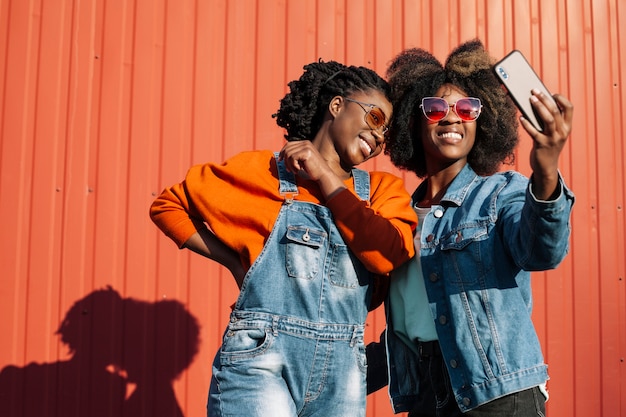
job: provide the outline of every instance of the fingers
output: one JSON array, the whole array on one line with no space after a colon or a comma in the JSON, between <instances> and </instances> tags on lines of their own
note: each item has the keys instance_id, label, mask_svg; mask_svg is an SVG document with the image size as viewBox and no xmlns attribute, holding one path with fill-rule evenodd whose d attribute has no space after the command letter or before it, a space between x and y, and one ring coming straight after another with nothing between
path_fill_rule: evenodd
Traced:
<instances>
[{"instance_id":1,"label":"fingers","mask_svg":"<svg viewBox=\"0 0 626 417\"><path fill-rule=\"evenodd\" d=\"M283 160L287 169L287 170L293 173L305 177L309 177L312 173L310 171L316 166L320 165L321 156L317 150L310 141L306 140L302 141L297 141L289 142L284 146L279 155L279 159Z\"/></svg>"},{"instance_id":2,"label":"fingers","mask_svg":"<svg viewBox=\"0 0 626 417\"><path fill-rule=\"evenodd\" d=\"M572 103L565 97L559 94L555 94L553 97L557 103L560 110L560 114L561 114L565 122L571 125L573 118L573 113L574 107Z\"/></svg>"},{"instance_id":3,"label":"fingers","mask_svg":"<svg viewBox=\"0 0 626 417\"><path fill-rule=\"evenodd\" d=\"M542 132L537 131L528 120L522 119L521 123L530 135L536 140L541 140L542 136L564 139L570 134L573 115L573 105L568 99L558 93L552 97L546 95L541 92L534 90L531 98L531 102L539 118L542 120L544 128Z\"/></svg>"},{"instance_id":4,"label":"fingers","mask_svg":"<svg viewBox=\"0 0 626 417\"><path fill-rule=\"evenodd\" d=\"M286 143L282 149L279 154L279 159L285 162L285 165L288 171L296 173L303 168L300 161L304 161L306 159L302 152L303 147L299 141L295 141Z\"/></svg>"},{"instance_id":5,"label":"fingers","mask_svg":"<svg viewBox=\"0 0 626 417\"><path fill-rule=\"evenodd\" d=\"M533 94L530 99L533 106L537 114L541 119L543 123L545 133L546 128L553 126L560 113L558 106L552 97L548 96L537 90L533 90Z\"/></svg>"}]
</instances>

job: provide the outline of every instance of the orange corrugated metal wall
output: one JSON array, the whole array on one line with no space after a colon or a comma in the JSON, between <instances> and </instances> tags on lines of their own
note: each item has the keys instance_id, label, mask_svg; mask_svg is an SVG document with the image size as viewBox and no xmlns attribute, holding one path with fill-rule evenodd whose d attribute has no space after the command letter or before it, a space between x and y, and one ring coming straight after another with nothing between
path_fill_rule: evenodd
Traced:
<instances>
[{"instance_id":1,"label":"orange corrugated metal wall","mask_svg":"<svg viewBox=\"0 0 626 417\"><path fill-rule=\"evenodd\" d=\"M509 1L323 0L0 0L0 370L0 409L3 416L34 417L36 406L43 406L49 416L203 416L211 362L236 294L236 285L221 268L197 256L180 251L154 227L147 215L149 204L164 186L180 181L191 164L221 160L245 149L280 148L283 136L271 117L290 80L299 76L303 65L319 58L369 66L383 74L388 61L405 47L425 47L442 59L460 42L478 36L496 58L516 47L524 52L551 90L567 95L576 106L574 131L562 157L561 170L577 196L570 255L557 270L534 275L535 317L550 368L548 416L626 416L626 338L625 241L624 104L626 2L619 0ZM385 391L369 397L368 416L392 416ZM530 140L525 135L519 148L518 169L527 174ZM374 338L385 325L380 309L369 317L368 338ZM384 156L366 166L398 173ZM412 191L417 181L408 175L407 188Z\"/></svg>"}]
</instances>

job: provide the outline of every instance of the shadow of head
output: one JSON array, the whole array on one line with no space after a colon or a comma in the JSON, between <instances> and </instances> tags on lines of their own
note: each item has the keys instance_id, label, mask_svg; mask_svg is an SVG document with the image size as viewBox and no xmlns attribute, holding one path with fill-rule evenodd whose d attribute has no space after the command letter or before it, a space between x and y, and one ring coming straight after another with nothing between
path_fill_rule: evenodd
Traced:
<instances>
[{"instance_id":1,"label":"shadow of head","mask_svg":"<svg viewBox=\"0 0 626 417\"><path fill-rule=\"evenodd\" d=\"M158 416L182 416L172 384L192 362L199 350L199 324L180 301L170 300L151 302L122 297L111 287L94 291L73 304L64 317L56 333L69 349L69 359L43 363L30 363L23 367L11 365L5 367L0 374L0 415L31 417L43 415L89 415L93 417L109 415L132 416L145 415Z\"/></svg>"},{"instance_id":2,"label":"shadow of head","mask_svg":"<svg viewBox=\"0 0 626 417\"><path fill-rule=\"evenodd\" d=\"M66 314L57 332L68 347L72 355L79 356L86 353L90 356L92 364L122 371L129 380L137 381L157 376L170 381L176 378L191 364L199 349L199 325L194 316L190 314L182 303L176 300L165 300L150 302L128 298L123 298L111 286L93 292L75 303Z\"/></svg>"}]
</instances>

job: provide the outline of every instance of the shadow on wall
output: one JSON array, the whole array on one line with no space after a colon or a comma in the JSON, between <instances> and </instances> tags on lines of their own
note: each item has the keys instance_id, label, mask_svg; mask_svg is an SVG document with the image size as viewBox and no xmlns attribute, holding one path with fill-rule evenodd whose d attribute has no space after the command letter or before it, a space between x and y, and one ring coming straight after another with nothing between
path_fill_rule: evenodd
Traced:
<instances>
[{"instance_id":1,"label":"shadow on wall","mask_svg":"<svg viewBox=\"0 0 626 417\"><path fill-rule=\"evenodd\" d=\"M140 416L161 417L184 417L171 384L192 362L199 349L199 324L179 301L165 300L152 303L122 297L110 287L92 293L75 303L67 313L57 332L62 342L68 346L72 355L69 360L43 364L31 363L24 367L8 366L0 372L0 416L7 417L97 417Z\"/></svg>"}]
</instances>

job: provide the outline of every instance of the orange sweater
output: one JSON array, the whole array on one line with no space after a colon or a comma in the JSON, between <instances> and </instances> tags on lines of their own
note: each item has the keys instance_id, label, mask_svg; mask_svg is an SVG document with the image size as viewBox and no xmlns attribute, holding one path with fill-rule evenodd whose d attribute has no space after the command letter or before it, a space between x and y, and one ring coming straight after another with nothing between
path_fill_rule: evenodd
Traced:
<instances>
[{"instance_id":1,"label":"orange sweater","mask_svg":"<svg viewBox=\"0 0 626 417\"><path fill-rule=\"evenodd\" d=\"M221 164L205 164L192 167L183 182L165 189L153 203L150 210L151 217L158 227L180 247L206 222L215 235L225 244L239 254L244 265L248 269L260 253L275 222L284 199L279 193L277 171L273 151L251 151L241 153ZM413 232L416 226L416 216L410 205L410 198L401 179L388 173L370 172L370 203L362 201L354 193L353 179L348 179L345 183L348 189L341 192L328 201L322 201L318 186L312 181L297 179L299 191L296 200L324 204L332 211L335 222L346 243L370 271L379 274L386 274L414 255Z\"/></svg>"}]
</instances>

